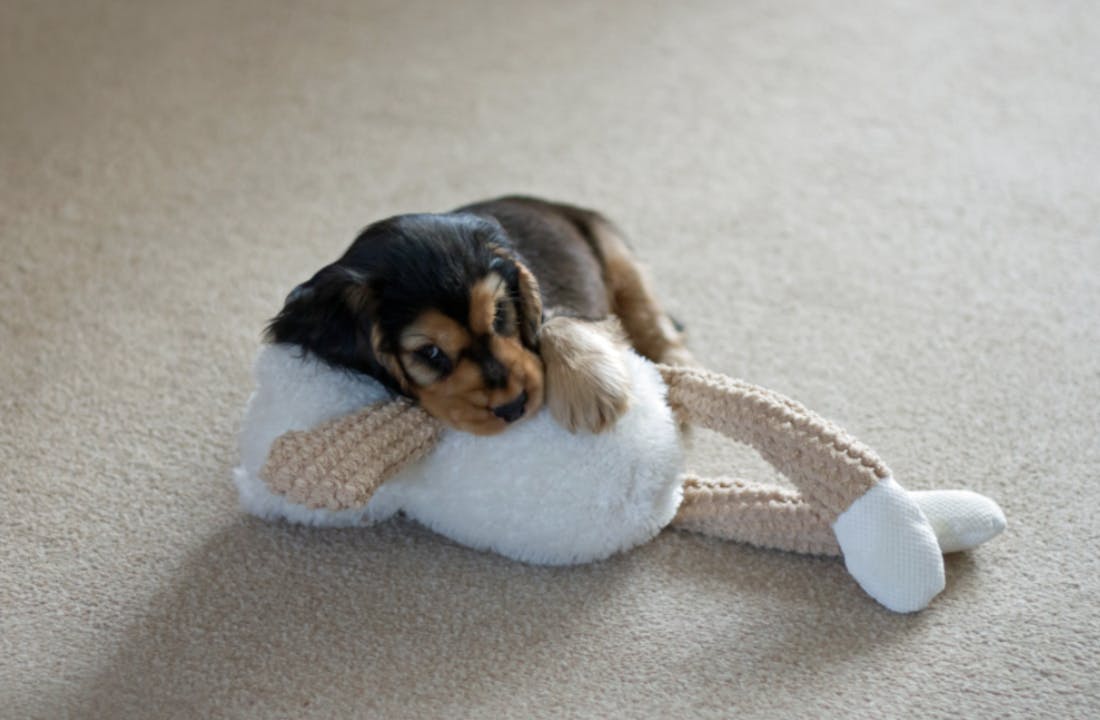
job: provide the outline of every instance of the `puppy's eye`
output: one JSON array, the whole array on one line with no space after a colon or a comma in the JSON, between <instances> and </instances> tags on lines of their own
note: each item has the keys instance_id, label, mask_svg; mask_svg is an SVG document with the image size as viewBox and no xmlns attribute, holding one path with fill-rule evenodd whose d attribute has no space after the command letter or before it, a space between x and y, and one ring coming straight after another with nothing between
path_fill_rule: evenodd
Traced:
<instances>
[{"instance_id":1,"label":"puppy's eye","mask_svg":"<svg viewBox=\"0 0 1100 720\"><path fill-rule=\"evenodd\" d=\"M501 299L496 306L493 324L493 328L496 333L500 335L512 335L515 331L516 319L514 306L510 301Z\"/></svg>"},{"instance_id":2,"label":"puppy's eye","mask_svg":"<svg viewBox=\"0 0 1100 720\"><path fill-rule=\"evenodd\" d=\"M414 353L418 360L441 373L445 374L450 371L451 367L450 359L447 356L439 347L433 344L429 344L420 347Z\"/></svg>"}]
</instances>

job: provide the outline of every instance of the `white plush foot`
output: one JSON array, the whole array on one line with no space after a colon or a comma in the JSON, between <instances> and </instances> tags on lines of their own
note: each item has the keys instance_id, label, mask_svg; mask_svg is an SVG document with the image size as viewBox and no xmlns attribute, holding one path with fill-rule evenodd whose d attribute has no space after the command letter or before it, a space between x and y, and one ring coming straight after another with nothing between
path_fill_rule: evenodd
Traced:
<instances>
[{"instance_id":1,"label":"white plush foot","mask_svg":"<svg viewBox=\"0 0 1100 720\"><path fill-rule=\"evenodd\" d=\"M992 499L974 492L965 490L930 490L926 491L910 491L909 495L914 499L932 526L942 553L951 553L972 549L1000 534L1006 528L1006 519L1001 509Z\"/></svg>"},{"instance_id":2,"label":"white plush foot","mask_svg":"<svg viewBox=\"0 0 1100 720\"><path fill-rule=\"evenodd\" d=\"M913 612L923 609L944 588L945 580L942 553L932 526L913 497L889 477L882 480L839 515L833 526L847 569L865 591L884 606L896 612Z\"/></svg>"}]
</instances>

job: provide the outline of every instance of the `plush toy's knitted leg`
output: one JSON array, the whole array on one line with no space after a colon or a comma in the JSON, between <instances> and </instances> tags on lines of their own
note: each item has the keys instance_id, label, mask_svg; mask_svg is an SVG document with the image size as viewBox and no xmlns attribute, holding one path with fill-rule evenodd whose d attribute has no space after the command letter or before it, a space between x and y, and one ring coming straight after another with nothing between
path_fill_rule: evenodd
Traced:
<instances>
[{"instance_id":1,"label":"plush toy's knitted leg","mask_svg":"<svg viewBox=\"0 0 1100 720\"><path fill-rule=\"evenodd\" d=\"M736 441L748 444L793 483L831 522L880 481L890 475L889 469L869 448L796 402L772 391L698 368L659 366L668 387L668 403L678 415L689 422L718 432Z\"/></svg>"},{"instance_id":2,"label":"plush toy's knitted leg","mask_svg":"<svg viewBox=\"0 0 1100 720\"><path fill-rule=\"evenodd\" d=\"M832 526L821 512L796 491L737 479L705 479L686 473L682 478L683 496L677 514L669 526L766 548L807 554L840 555L841 551ZM965 490L921 490L906 492L910 499L914 500L932 527L941 553L946 554L973 549L997 536L1007 525L1004 513L994 501L980 494Z\"/></svg>"},{"instance_id":3,"label":"plush toy's knitted leg","mask_svg":"<svg viewBox=\"0 0 1100 720\"><path fill-rule=\"evenodd\" d=\"M704 479L686 474L683 478L683 498L677 514L670 526L762 547L806 554L837 555L841 553L831 526L821 509L808 502L798 492L778 487L759 485L742 480L724 479Z\"/></svg>"},{"instance_id":4,"label":"plush toy's knitted leg","mask_svg":"<svg viewBox=\"0 0 1100 720\"><path fill-rule=\"evenodd\" d=\"M440 423L421 409L403 399L364 408L358 412L329 421L309 430L288 432L275 439L260 475L273 492L284 495L292 502L314 509L322 508L335 511L365 506L380 484L406 465L423 457L433 449L442 431Z\"/></svg>"},{"instance_id":5,"label":"plush toy's knitted leg","mask_svg":"<svg viewBox=\"0 0 1100 720\"><path fill-rule=\"evenodd\" d=\"M795 484L805 502L832 526L848 570L867 593L893 611L908 612L921 609L944 588L943 560L933 529L914 500L892 479L889 469L870 449L796 402L766 389L699 369L660 366L668 387L669 404L682 418L752 446L759 454ZM783 511L782 503L771 503L776 529L770 531L792 547L805 527L805 515Z\"/></svg>"}]
</instances>

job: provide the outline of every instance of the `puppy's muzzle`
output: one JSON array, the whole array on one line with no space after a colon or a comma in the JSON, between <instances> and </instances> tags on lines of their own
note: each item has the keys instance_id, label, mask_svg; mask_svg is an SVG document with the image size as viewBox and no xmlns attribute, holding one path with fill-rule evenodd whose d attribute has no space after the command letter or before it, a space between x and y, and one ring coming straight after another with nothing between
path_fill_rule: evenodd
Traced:
<instances>
[{"instance_id":1,"label":"puppy's muzzle","mask_svg":"<svg viewBox=\"0 0 1100 720\"><path fill-rule=\"evenodd\" d=\"M494 415L509 423L513 422L523 416L528 398L527 392L523 391L516 399L508 403L493 408L492 411Z\"/></svg>"}]
</instances>

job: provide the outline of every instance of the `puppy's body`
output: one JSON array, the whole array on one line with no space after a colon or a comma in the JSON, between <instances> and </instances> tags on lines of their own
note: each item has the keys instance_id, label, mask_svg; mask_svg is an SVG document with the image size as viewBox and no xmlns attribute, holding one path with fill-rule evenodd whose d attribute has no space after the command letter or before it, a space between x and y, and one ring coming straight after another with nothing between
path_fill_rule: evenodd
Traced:
<instances>
[{"instance_id":1,"label":"puppy's body","mask_svg":"<svg viewBox=\"0 0 1100 720\"><path fill-rule=\"evenodd\" d=\"M340 259L295 289L267 331L270 341L299 345L333 364L371 375L395 392L417 399L430 413L459 429L489 435L539 408L546 394L555 417L569 428L602 431L624 411L630 395L614 346L621 334L605 320L614 315L637 352L656 361L681 362L689 360L679 335L650 294L639 269L616 230L596 212L531 198L507 197L466 206L447 214L399 216L368 226Z\"/></svg>"}]
</instances>

